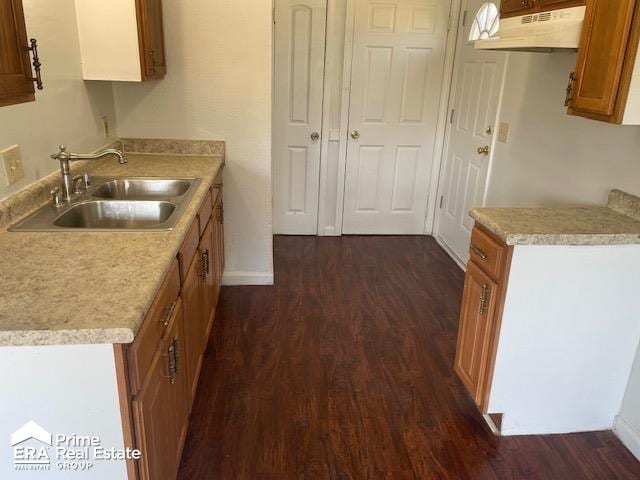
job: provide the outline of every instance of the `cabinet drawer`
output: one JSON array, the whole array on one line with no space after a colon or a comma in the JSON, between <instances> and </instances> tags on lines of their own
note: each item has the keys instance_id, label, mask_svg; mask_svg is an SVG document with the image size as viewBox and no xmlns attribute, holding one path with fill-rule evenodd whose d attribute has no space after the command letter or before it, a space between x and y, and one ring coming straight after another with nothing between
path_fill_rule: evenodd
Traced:
<instances>
[{"instance_id":1,"label":"cabinet drawer","mask_svg":"<svg viewBox=\"0 0 640 480\"><path fill-rule=\"evenodd\" d=\"M179 252L178 256L180 264L180 276L183 284L187 276L188 269L197 250L200 236L199 223L199 219L194 219L191 226L188 231L182 246Z\"/></svg>"},{"instance_id":2,"label":"cabinet drawer","mask_svg":"<svg viewBox=\"0 0 640 480\"><path fill-rule=\"evenodd\" d=\"M472 233L470 249L470 258L489 275L496 280L500 280L499 276L508 247L495 239L482 229L476 226Z\"/></svg>"},{"instance_id":3,"label":"cabinet drawer","mask_svg":"<svg viewBox=\"0 0 640 480\"><path fill-rule=\"evenodd\" d=\"M211 216L213 207L211 191L209 191L205 197L202 203L198 214L199 228L200 236L202 236Z\"/></svg>"},{"instance_id":4,"label":"cabinet drawer","mask_svg":"<svg viewBox=\"0 0 640 480\"><path fill-rule=\"evenodd\" d=\"M174 260L166 277L137 335L128 352L131 386L133 395L139 390L147 374L160 341L164 335L171 319L177 304L180 287L180 278L178 261Z\"/></svg>"}]
</instances>

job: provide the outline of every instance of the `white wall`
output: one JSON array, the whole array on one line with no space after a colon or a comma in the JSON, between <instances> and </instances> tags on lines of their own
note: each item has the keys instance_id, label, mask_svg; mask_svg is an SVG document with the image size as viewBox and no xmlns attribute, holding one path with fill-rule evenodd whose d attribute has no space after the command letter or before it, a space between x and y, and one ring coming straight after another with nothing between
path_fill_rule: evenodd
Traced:
<instances>
[{"instance_id":1,"label":"white wall","mask_svg":"<svg viewBox=\"0 0 640 480\"><path fill-rule=\"evenodd\" d=\"M16 144L20 144L26 178L12 186L0 185L0 200L56 170L60 166L48 156L56 152L58 144L65 143L73 149L93 150L105 144L102 126L102 116L108 116L112 128L116 128L111 85L107 83L83 83L82 76L74 0L57 0L54 5L50 0L23 0L28 36L38 38L45 90L36 92L36 101L0 108L0 150Z\"/></svg>"},{"instance_id":2,"label":"white wall","mask_svg":"<svg viewBox=\"0 0 640 480\"><path fill-rule=\"evenodd\" d=\"M114 91L119 137L136 137L226 140L227 149L225 176L225 231L227 250L226 283L268 283L272 281L271 134L272 18L271 2L262 0L229 1L225 0L163 0L168 72L164 80L141 84L114 84Z\"/></svg>"},{"instance_id":3,"label":"white wall","mask_svg":"<svg viewBox=\"0 0 640 480\"><path fill-rule=\"evenodd\" d=\"M536 54L511 52L501 115L501 120L511 124L509 144L497 143L486 203L490 206L549 206L558 205L605 204L610 190L616 188L635 194L640 194L640 127L611 125L568 115L564 106L565 92L569 74L575 66L576 54L570 53Z\"/></svg>"}]
</instances>

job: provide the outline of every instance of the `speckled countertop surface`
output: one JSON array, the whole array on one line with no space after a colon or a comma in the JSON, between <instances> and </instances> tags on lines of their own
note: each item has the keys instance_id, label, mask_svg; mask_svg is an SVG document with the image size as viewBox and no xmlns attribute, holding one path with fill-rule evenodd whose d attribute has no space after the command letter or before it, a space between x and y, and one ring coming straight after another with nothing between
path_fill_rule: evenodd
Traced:
<instances>
[{"instance_id":1,"label":"speckled countertop surface","mask_svg":"<svg viewBox=\"0 0 640 480\"><path fill-rule=\"evenodd\" d=\"M607 245L640 244L640 198L614 189L610 194L608 207L560 208L480 208L471 210L470 215L481 225L501 239L508 245Z\"/></svg>"},{"instance_id":2,"label":"speckled countertop surface","mask_svg":"<svg viewBox=\"0 0 640 480\"><path fill-rule=\"evenodd\" d=\"M131 343L160 286L207 191L223 162L221 156L127 154L130 163L122 166L113 161L104 160L91 170L93 175L136 176L175 176L204 178L177 225L172 231L105 233L36 233L0 232L0 346L124 343Z\"/></svg>"}]
</instances>

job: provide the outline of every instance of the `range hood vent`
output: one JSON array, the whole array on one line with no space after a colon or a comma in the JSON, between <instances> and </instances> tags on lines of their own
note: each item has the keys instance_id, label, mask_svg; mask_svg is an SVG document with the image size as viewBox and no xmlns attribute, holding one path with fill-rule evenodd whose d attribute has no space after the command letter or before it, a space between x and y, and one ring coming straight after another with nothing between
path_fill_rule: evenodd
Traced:
<instances>
[{"instance_id":1,"label":"range hood vent","mask_svg":"<svg viewBox=\"0 0 640 480\"><path fill-rule=\"evenodd\" d=\"M585 6L575 7L509 18L501 19L499 29L496 35L487 39L475 40L475 48L486 50L521 51L534 52L548 52L556 50L577 50L579 45L586 10Z\"/></svg>"}]
</instances>

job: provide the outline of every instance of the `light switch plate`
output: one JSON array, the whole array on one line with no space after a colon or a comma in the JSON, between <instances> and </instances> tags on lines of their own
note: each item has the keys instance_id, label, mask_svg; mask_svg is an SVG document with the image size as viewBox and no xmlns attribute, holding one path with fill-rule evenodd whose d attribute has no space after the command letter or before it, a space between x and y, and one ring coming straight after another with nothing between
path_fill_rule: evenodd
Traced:
<instances>
[{"instance_id":1,"label":"light switch plate","mask_svg":"<svg viewBox=\"0 0 640 480\"><path fill-rule=\"evenodd\" d=\"M4 185L7 186L13 185L24 177L24 173L20 150L19 145L15 145L4 150L0 151L0 163L2 164Z\"/></svg>"},{"instance_id":2,"label":"light switch plate","mask_svg":"<svg viewBox=\"0 0 640 480\"><path fill-rule=\"evenodd\" d=\"M502 143L508 143L509 137L510 126L509 123L503 122L499 123L498 140Z\"/></svg>"}]
</instances>

